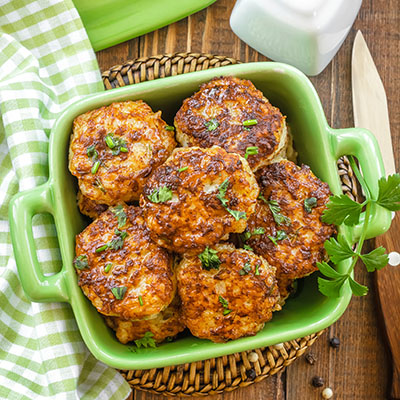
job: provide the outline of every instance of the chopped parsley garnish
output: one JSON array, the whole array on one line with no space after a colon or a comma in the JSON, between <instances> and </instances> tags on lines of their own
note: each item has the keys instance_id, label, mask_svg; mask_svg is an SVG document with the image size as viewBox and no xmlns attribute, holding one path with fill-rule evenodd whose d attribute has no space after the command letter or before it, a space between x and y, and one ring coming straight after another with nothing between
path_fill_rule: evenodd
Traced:
<instances>
[{"instance_id":1,"label":"chopped parsley garnish","mask_svg":"<svg viewBox=\"0 0 400 400\"><path fill-rule=\"evenodd\" d=\"M156 343L154 339L153 338L153 333L148 331L144 335L141 339L134 340L136 347L139 348L143 347L144 348L150 348L148 347L154 348L156 347Z\"/></svg>"},{"instance_id":2,"label":"chopped parsley garnish","mask_svg":"<svg viewBox=\"0 0 400 400\"><path fill-rule=\"evenodd\" d=\"M73 263L75 268L82 270L88 268L88 259L86 255L81 255L75 258Z\"/></svg>"},{"instance_id":3,"label":"chopped parsley garnish","mask_svg":"<svg viewBox=\"0 0 400 400\"><path fill-rule=\"evenodd\" d=\"M104 268L105 273L108 273L110 270L112 266L112 263L107 263Z\"/></svg>"},{"instance_id":4,"label":"chopped parsley garnish","mask_svg":"<svg viewBox=\"0 0 400 400\"><path fill-rule=\"evenodd\" d=\"M88 157L93 158L95 160L97 160L98 156L98 153L95 147L95 145L92 145L87 147L87 153Z\"/></svg>"},{"instance_id":5,"label":"chopped parsley garnish","mask_svg":"<svg viewBox=\"0 0 400 400\"><path fill-rule=\"evenodd\" d=\"M256 119L251 119L243 121L243 126L247 126L245 127L257 125L257 123L258 123Z\"/></svg>"},{"instance_id":6,"label":"chopped parsley garnish","mask_svg":"<svg viewBox=\"0 0 400 400\"><path fill-rule=\"evenodd\" d=\"M127 216L122 205L118 205L111 210L117 218L118 220L118 228L122 228L126 223Z\"/></svg>"},{"instance_id":7,"label":"chopped parsley garnish","mask_svg":"<svg viewBox=\"0 0 400 400\"><path fill-rule=\"evenodd\" d=\"M224 309L223 311L223 315L225 315L229 314L232 310L229 309L229 306L228 301L221 296L218 297L219 301L222 305Z\"/></svg>"},{"instance_id":8,"label":"chopped parsley garnish","mask_svg":"<svg viewBox=\"0 0 400 400\"><path fill-rule=\"evenodd\" d=\"M251 238L253 236L257 235L261 235L265 233L265 229L262 227L257 227L259 228L255 228L252 232L246 230L246 231L241 234L241 238L244 242Z\"/></svg>"},{"instance_id":9,"label":"chopped parsley garnish","mask_svg":"<svg viewBox=\"0 0 400 400\"><path fill-rule=\"evenodd\" d=\"M221 262L217 254L218 252L215 250L211 249L207 246L205 250L200 254L198 256L201 261L203 269L208 270L215 269L219 269Z\"/></svg>"},{"instance_id":10,"label":"chopped parsley garnish","mask_svg":"<svg viewBox=\"0 0 400 400\"><path fill-rule=\"evenodd\" d=\"M314 197L309 197L311 198L306 198L304 201L304 208L307 213L311 213L313 208L317 206L317 199Z\"/></svg>"},{"instance_id":11,"label":"chopped parsley garnish","mask_svg":"<svg viewBox=\"0 0 400 400\"><path fill-rule=\"evenodd\" d=\"M266 200L265 197L260 194L258 198L263 201L268 205L270 210L277 225L284 225L288 226L292 223L291 222L290 218L281 214L281 209L279 206L278 202L275 200Z\"/></svg>"},{"instance_id":12,"label":"chopped parsley garnish","mask_svg":"<svg viewBox=\"0 0 400 400\"><path fill-rule=\"evenodd\" d=\"M95 250L98 253L109 249L118 250L122 248L123 246L124 240L127 236L127 232L125 231L119 231L118 229L114 229L116 230L114 231L117 236L117 237L112 239L109 243L103 245Z\"/></svg>"},{"instance_id":13,"label":"chopped parsley garnish","mask_svg":"<svg viewBox=\"0 0 400 400\"><path fill-rule=\"evenodd\" d=\"M268 238L273 242L275 246L277 245L277 241L279 241L287 238L287 235L285 231L280 230L278 231L277 231L275 236L272 236L268 235Z\"/></svg>"},{"instance_id":14,"label":"chopped parsley garnish","mask_svg":"<svg viewBox=\"0 0 400 400\"><path fill-rule=\"evenodd\" d=\"M142 295L141 297L139 294L138 299L140 306L143 306L143 302Z\"/></svg>"},{"instance_id":15,"label":"chopped parsley garnish","mask_svg":"<svg viewBox=\"0 0 400 400\"><path fill-rule=\"evenodd\" d=\"M239 272L239 273L241 276L246 275L251 271L251 266L249 262L246 262L243 267Z\"/></svg>"},{"instance_id":16,"label":"chopped parsley garnish","mask_svg":"<svg viewBox=\"0 0 400 400\"><path fill-rule=\"evenodd\" d=\"M172 193L171 189L166 186L162 186L161 188L155 189L154 190L151 194L147 196L149 200L153 202L154 203L160 203L168 201L172 199Z\"/></svg>"},{"instance_id":17,"label":"chopped parsley garnish","mask_svg":"<svg viewBox=\"0 0 400 400\"><path fill-rule=\"evenodd\" d=\"M178 172L182 172L187 170L188 168L188 166L186 166L184 167L180 168L179 167Z\"/></svg>"},{"instance_id":18,"label":"chopped parsley garnish","mask_svg":"<svg viewBox=\"0 0 400 400\"><path fill-rule=\"evenodd\" d=\"M122 248L123 247L124 239L126 238L127 234L127 232L125 231L120 231L117 229L115 229L115 233L117 236L117 237L112 239L109 243L108 245L109 247L110 248L114 250L118 250Z\"/></svg>"},{"instance_id":19,"label":"chopped parsley garnish","mask_svg":"<svg viewBox=\"0 0 400 400\"><path fill-rule=\"evenodd\" d=\"M258 276L260 275L259 267L262 265L259 264L257 265L256 266L255 271L255 275Z\"/></svg>"},{"instance_id":20,"label":"chopped parsley garnish","mask_svg":"<svg viewBox=\"0 0 400 400\"><path fill-rule=\"evenodd\" d=\"M128 152L127 144L125 140L123 138L117 137L112 133L108 133L105 137L105 141L107 146L112 150L112 154L115 155L119 155L121 151L122 152Z\"/></svg>"},{"instance_id":21,"label":"chopped parsley garnish","mask_svg":"<svg viewBox=\"0 0 400 400\"><path fill-rule=\"evenodd\" d=\"M254 146L250 146L252 147L247 147L246 149L244 158L247 160L249 155L254 155L258 154L258 147Z\"/></svg>"},{"instance_id":22,"label":"chopped parsley garnish","mask_svg":"<svg viewBox=\"0 0 400 400\"><path fill-rule=\"evenodd\" d=\"M214 118L206 122L205 123L205 127L206 127L208 131L212 131L216 129L219 125L219 122Z\"/></svg>"},{"instance_id":23,"label":"chopped parsley garnish","mask_svg":"<svg viewBox=\"0 0 400 400\"><path fill-rule=\"evenodd\" d=\"M124 297L127 290L127 287L123 286L119 286L121 287L113 287L111 290L111 291L116 299L118 300L122 300Z\"/></svg>"},{"instance_id":24,"label":"chopped parsley garnish","mask_svg":"<svg viewBox=\"0 0 400 400\"><path fill-rule=\"evenodd\" d=\"M216 196L221 202L224 208L234 217L237 222L241 219L246 219L246 213L241 211L233 210L228 207L228 199L225 198L229 183L229 178L226 178L223 183L219 186L219 192Z\"/></svg>"},{"instance_id":25,"label":"chopped parsley garnish","mask_svg":"<svg viewBox=\"0 0 400 400\"><path fill-rule=\"evenodd\" d=\"M254 251L252 247L246 244L244 244L243 247L243 249L250 251Z\"/></svg>"},{"instance_id":26,"label":"chopped parsley garnish","mask_svg":"<svg viewBox=\"0 0 400 400\"><path fill-rule=\"evenodd\" d=\"M175 130L174 126L166 125L165 128L165 130L170 131L174 131Z\"/></svg>"}]
</instances>

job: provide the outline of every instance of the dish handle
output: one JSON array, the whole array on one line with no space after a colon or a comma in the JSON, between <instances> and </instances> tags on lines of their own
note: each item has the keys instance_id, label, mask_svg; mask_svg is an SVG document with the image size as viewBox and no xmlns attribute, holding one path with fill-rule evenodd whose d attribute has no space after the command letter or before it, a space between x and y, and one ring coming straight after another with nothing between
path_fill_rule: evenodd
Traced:
<instances>
[{"instance_id":1,"label":"dish handle","mask_svg":"<svg viewBox=\"0 0 400 400\"><path fill-rule=\"evenodd\" d=\"M9 212L10 229L14 253L21 283L25 293L29 300L37 302L61 302L68 301L68 297L63 274L63 269L59 272L50 276L45 276L42 271L37 255L32 226L32 219L34 215L43 212L47 212L53 215L53 206L51 188L47 183L28 191L22 192L13 197L10 205Z\"/></svg>"},{"instance_id":2,"label":"dish handle","mask_svg":"<svg viewBox=\"0 0 400 400\"><path fill-rule=\"evenodd\" d=\"M384 167L380 150L377 140L371 132L362 128L333 129L329 128L332 140L335 158L337 159L342 156L346 156L351 155L355 156L358 160L362 174L371 192L372 198L376 199L379 193L378 180L385 175ZM374 204L371 208L371 213L370 220L366 234L366 239L374 238L384 233L389 229L391 222L391 212L381 207ZM352 233L352 243L356 242L360 237L362 230L365 214L361 213L360 222L351 229Z\"/></svg>"}]
</instances>

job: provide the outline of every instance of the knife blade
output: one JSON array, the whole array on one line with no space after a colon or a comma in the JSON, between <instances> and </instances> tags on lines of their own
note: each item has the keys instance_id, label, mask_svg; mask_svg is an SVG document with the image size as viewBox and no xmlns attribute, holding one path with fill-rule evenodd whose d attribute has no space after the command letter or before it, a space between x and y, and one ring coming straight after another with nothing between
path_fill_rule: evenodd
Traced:
<instances>
[{"instance_id":1,"label":"knife blade","mask_svg":"<svg viewBox=\"0 0 400 400\"><path fill-rule=\"evenodd\" d=\"M386 95L384 87L374 62L361 31L358 31L353 45L352 60L352 87L353 109L355 126L365 128L371 131L377 139L382 153L385 170L387 175L395 173L395 167ZM400 217L398 214L392 221L391 228L387 233L376 238L375 247L384 246L389 253L389 265L383 269L375 272L375 282L379 301L385 327L387 340L392 353L393 373L391 392L391 398L400 400L400 313L398 309L400 302L400 268L399 263L400 255L395 251L400 249L400 237L398 233L400 229Z\"/></svg>"}]
</instances>

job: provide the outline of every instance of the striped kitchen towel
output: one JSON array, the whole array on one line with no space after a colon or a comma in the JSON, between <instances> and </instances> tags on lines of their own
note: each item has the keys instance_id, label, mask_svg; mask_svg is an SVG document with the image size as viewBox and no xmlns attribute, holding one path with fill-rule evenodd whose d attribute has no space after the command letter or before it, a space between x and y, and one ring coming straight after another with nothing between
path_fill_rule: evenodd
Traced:
<instances>
[{"instance_id":1,"label":"striped kitchen towel","mask_svg":"<svg viewBox=\"0 0 400 400\"><path fill-rule=\"evenodd\" d=\"M78 14L71 0L0 0L0 248L0 399L125 399L130 391L129 386L118 372L96 360L88 351L82 340L69 305L64 303L32 303L27 300L21 287L11 246L8 218L8 206L11 197L19 191L30 189L45 182L48 176L48 161L47 157L49 133L57 115L70 104L86 94L103 90L101 79L95 56ZM60 258L53 221L49 215L37 215L34 221L34 235L38 251L38 257L45 273L54 272L60 262Z\"/></svg>"}]
</instances>

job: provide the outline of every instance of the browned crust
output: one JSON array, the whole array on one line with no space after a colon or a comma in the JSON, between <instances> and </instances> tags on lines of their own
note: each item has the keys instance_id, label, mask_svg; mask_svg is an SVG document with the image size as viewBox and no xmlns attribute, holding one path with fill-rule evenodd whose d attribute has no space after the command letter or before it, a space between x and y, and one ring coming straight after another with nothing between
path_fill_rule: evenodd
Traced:
<instances>
[{"instance_id":1,"label":"browned crust","mask_svg":"<svg viewBox=\"0 0 400 400\"><path fill-rule=\"evenodd\" d=\"M217 145L222 147L229 152L234 152L244 156L247 147L258 147L258 154L249 156L248 161L251 168L255 170L264 164L265 160L270 160L279 152L281 139L285 124L285 118L277 108L271 105L261 92L250 81L228 76L215 78L201 86L199 91L189 98L185 99L175 118L175 124L177 131L177 141L186 142L188 146L199 146L205 148ZM208 130L207 125L210 120L218 121L218 127L214 130ZM243 121L257 119L257 124L250 127L243 126Z\"/></svg>"},{"instance_id":2,"label":"browned crust","mask_svg":"<svg viewBox=\"0 0 400 400\"><path fill-rule=\"evenodd\" d=\"M291 219L290 225L278 225L275 221L268 205L262 200L257 201L256 212L249 218L247 230L252 231L257 228L261 227L265 229L265 234L251 237L247 242L257 254L262 255L269 263L277 268L277 277L283 295L287 293L287 286L291 284L291 280L303 277L317 270L316 263L327 258L323 243L336 232L335 226L321 222L321 215L325 209L331 193L327 184L319 180L312 172L308 166L303 165L299 167L290 161L285 160L278 163L271 164L258 172L257 176L260 187L260 192L266 200L276 200L281 210L281 214ZM309 213L304 209L304 200L315 196L318 205ZM267 236L275 236L278 230L284 230L289 238L278 241L276 245Z\"/></svg>"},{"instance_id":3,"label":"browned crust","mask_svg":"<svg viewBox=\"0 0 400 400\"><path fill-rule=\"evenodd\" d=\"M87 255L89 269L77 270L80 287L101 314L119 316L126 319L137 319L150 317L157 314L166 308L174 297L176 286L172 266L173 260L171 255L165 250L151 242L149 232L143 221L142 212L139 208L124 206L128 222L118 230L128 233L120 250L108 249L99 252L95 250L117 237L115 231L118 227L118 221L111 207L76 237L76 256ZM115 287L127 287L126 293L122 300L116 299L111 289ZM107 263L112 263L112 268L108 273L104 272ZM143 306L139 301L139 294L142 298Z\"/></svg>"}]
</instances>

